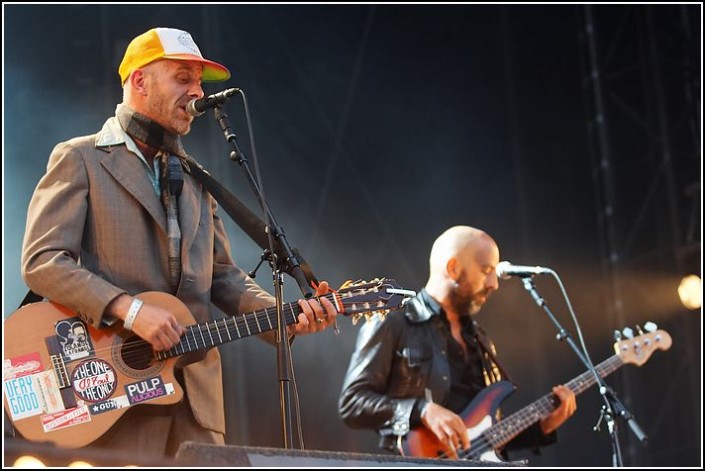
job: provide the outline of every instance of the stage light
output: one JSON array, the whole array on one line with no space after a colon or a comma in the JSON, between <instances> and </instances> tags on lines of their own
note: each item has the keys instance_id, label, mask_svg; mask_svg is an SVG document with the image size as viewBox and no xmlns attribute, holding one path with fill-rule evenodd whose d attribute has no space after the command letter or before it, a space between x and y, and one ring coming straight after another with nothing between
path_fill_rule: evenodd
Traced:
<instances>
[{"instance_id":1,"label":"stage light","mask_svg":"<svg viewBox=\"0 0 705 471\"><path fill-rule=\"evenodd\" d=\"M694 310L702 307L702 280L696 275L687 275L682 279L678 288L678 294L683 305L688 309Z\"/></svg>"},{"instance_id":2,"label":"stage light","mask_svg":"<svg viewBox=\"0 0 705 471\"><path fill-rule=\"evenodd\" d=\"M4 463L12 463L13 467L38 468L50 467L75 468L106 467L112 468L123 467L157 467L182 468L196 464L183 460L178 462L172 458L155 455L151 456L143 454L136 456L128 451L120 451L89 447L74 449L56 447L48 443L32 442L19 438L6 438L3 444Z\"/></svg>"},{"instance_id":3,"label":"stage light","mask_svg":"<svg viewBox=\"0 0 705 471\"><path fill-rule=\"evenodd\" d=\"M22 468L34 468L32 469L40 468L44 468L47 466L41 460L33 456L29 455L24 455L17 458L14 462L13 467Z\"/></svg>"},{"instance_id":4,"label":"stage light","mask_svg":"<svg viewBox=\"0 0 705 471\"><path fill-rule=\"evenodd\" d=\"M89 468L93 467L93 465L85 461L84 461L78 460L80 461L75 461L69 464L68 467L73 468Z\"/></svg>"}]
</instances>

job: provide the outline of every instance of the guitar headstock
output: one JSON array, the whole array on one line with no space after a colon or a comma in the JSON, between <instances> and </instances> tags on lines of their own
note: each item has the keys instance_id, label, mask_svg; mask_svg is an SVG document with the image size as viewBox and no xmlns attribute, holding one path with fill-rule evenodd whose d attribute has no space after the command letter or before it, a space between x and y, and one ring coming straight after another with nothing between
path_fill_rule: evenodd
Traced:
<instances>
[{"instance_id":1,"label":"guitar headstock","mask_svg":"<svg viewBox=\"0 0 705 471\"><path fill-rule=\"evenodd\" d=\"M369 318L375 315L383 315L402 306L408 299L416 294L414 291L404 289L393 279L379 278L368 281L360 280L353 282L345 282L334 296L335 304L342 302L342 306L337 306L340 313L352 317L353 324L356 324L363 315Z\"/></svg>"},{"instance_id":2,"label":"guitar headstock","mask_svg":"<svg viewBox=\"0 0 705 471\"><path fill-rule=\"evenodd\" d=\"M672 346L672 340L670 336L666 331L660 330L653 330L655 331L640 334L642 335L617 341L614 345L615 352L621 359L625 363L631 363L640 366L645 363L656 349L667 350Z\"/></svg>"}]
</instances>

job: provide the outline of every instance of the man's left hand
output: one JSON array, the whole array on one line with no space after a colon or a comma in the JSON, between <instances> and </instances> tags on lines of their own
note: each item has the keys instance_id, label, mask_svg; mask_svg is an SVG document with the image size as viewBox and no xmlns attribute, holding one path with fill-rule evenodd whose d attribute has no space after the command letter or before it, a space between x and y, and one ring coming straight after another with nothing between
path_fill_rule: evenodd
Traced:
<instances>
[{"instance_id":1,"label":"man's left hand","mask_svg":"<svg viewBox=\"0 0 705 471\"><path fill-rule=\"evenodd\" d=\"M332 292L327 281L321 281L316 288L315 296L319 298L313 297L307 300L302 299L297 302L302 309L304 311L298 315L298 323L294 324L289 327L289 333L299 335L317 332L324 330L328 327L336 324L337 311L329 299L323 296Z\"/></svg>"},{"instance_id":2,"label":"man's left hand","mask_svg":"<svg viewBox=\"0 0 705 471\"><path fill-rule=\"evenodd\" d=\"M548 434L555 430L564 423L567 419L573 415L577 408L575 393L564 385L554 386L552 390L560 401L560 404L556 410L542 420L540 425L543 433Z\"/></svg>"}]
</instances>

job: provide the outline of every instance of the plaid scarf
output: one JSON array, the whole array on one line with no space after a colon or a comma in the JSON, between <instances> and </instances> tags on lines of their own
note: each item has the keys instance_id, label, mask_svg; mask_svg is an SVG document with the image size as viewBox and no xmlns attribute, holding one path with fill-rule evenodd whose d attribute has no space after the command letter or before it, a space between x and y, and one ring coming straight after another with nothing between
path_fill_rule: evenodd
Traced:
<instances>
[{"instance_id":1,"label":"plaid scarf","mask_svg":"<svg viewBox=\"0 0 705 471\"><path fill-rule=\"evenodd\" d=\"M165 210L167 218L168 255L169 259L169 281L173 294L178 289L181 273L181 263L180 259L181 237L178 216L178 200L183 184L183 171L182 166L183 160L190 159L183 149L179 135L170 133L156 122L124 105L119 104L116 111L116 117L127 134L136 139L159 151L156 157L160 159L160 176L161 200Z\"/></svg>"},{"instance_id":2,"label":"plaid scarf","mask_svg":"<svg viewBox=\"0 0 705 471\"><path fill-rule=\"evenodd\" d=\"M127 134L151 147L186 159L187 155L182 145L181 140L179 135L168 132L162 126L146 116L135 111L124 104L119 104L116 110L116 117Z\"/></svg>"}]
</instances>

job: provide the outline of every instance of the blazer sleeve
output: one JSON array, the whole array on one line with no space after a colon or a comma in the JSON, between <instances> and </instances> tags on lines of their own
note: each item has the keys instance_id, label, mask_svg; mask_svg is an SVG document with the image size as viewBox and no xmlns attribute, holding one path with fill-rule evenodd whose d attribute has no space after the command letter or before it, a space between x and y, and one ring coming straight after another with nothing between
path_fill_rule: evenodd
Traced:
<instances>
[{"instance_id":1,"label":"blazer sleeve","mask_svg":"<svg viewBox=\"0 0 705 471\"><path fill-rule=\"evenodd\" d=\"M213 197L209 196L211 203L211 212L213 217L214 229L213 279L211 297L214 304L224 312L230 315L246 312L251 312L276 305L274 297L262 288L240 268L233 261L231 249L222 221L217 214L217 203Z\"/></svg>"},{"instance_id":2,"label":"blazer sleeve","mask_svg":"<svg viewBox=\"0 0 705 471\"><path fill-rule=\"evenodd\" d=\"M88 207L89 180L80 148L68 143L60 143L54 149L49 159L47 171L38 184L29 206L21 260L22 275L27 285L38 294L68 307L77 313L86 322L98 328L106 306L124 291L79 265L78 261L81 253L81 245Z\"/></svg>"}]
</instances>

